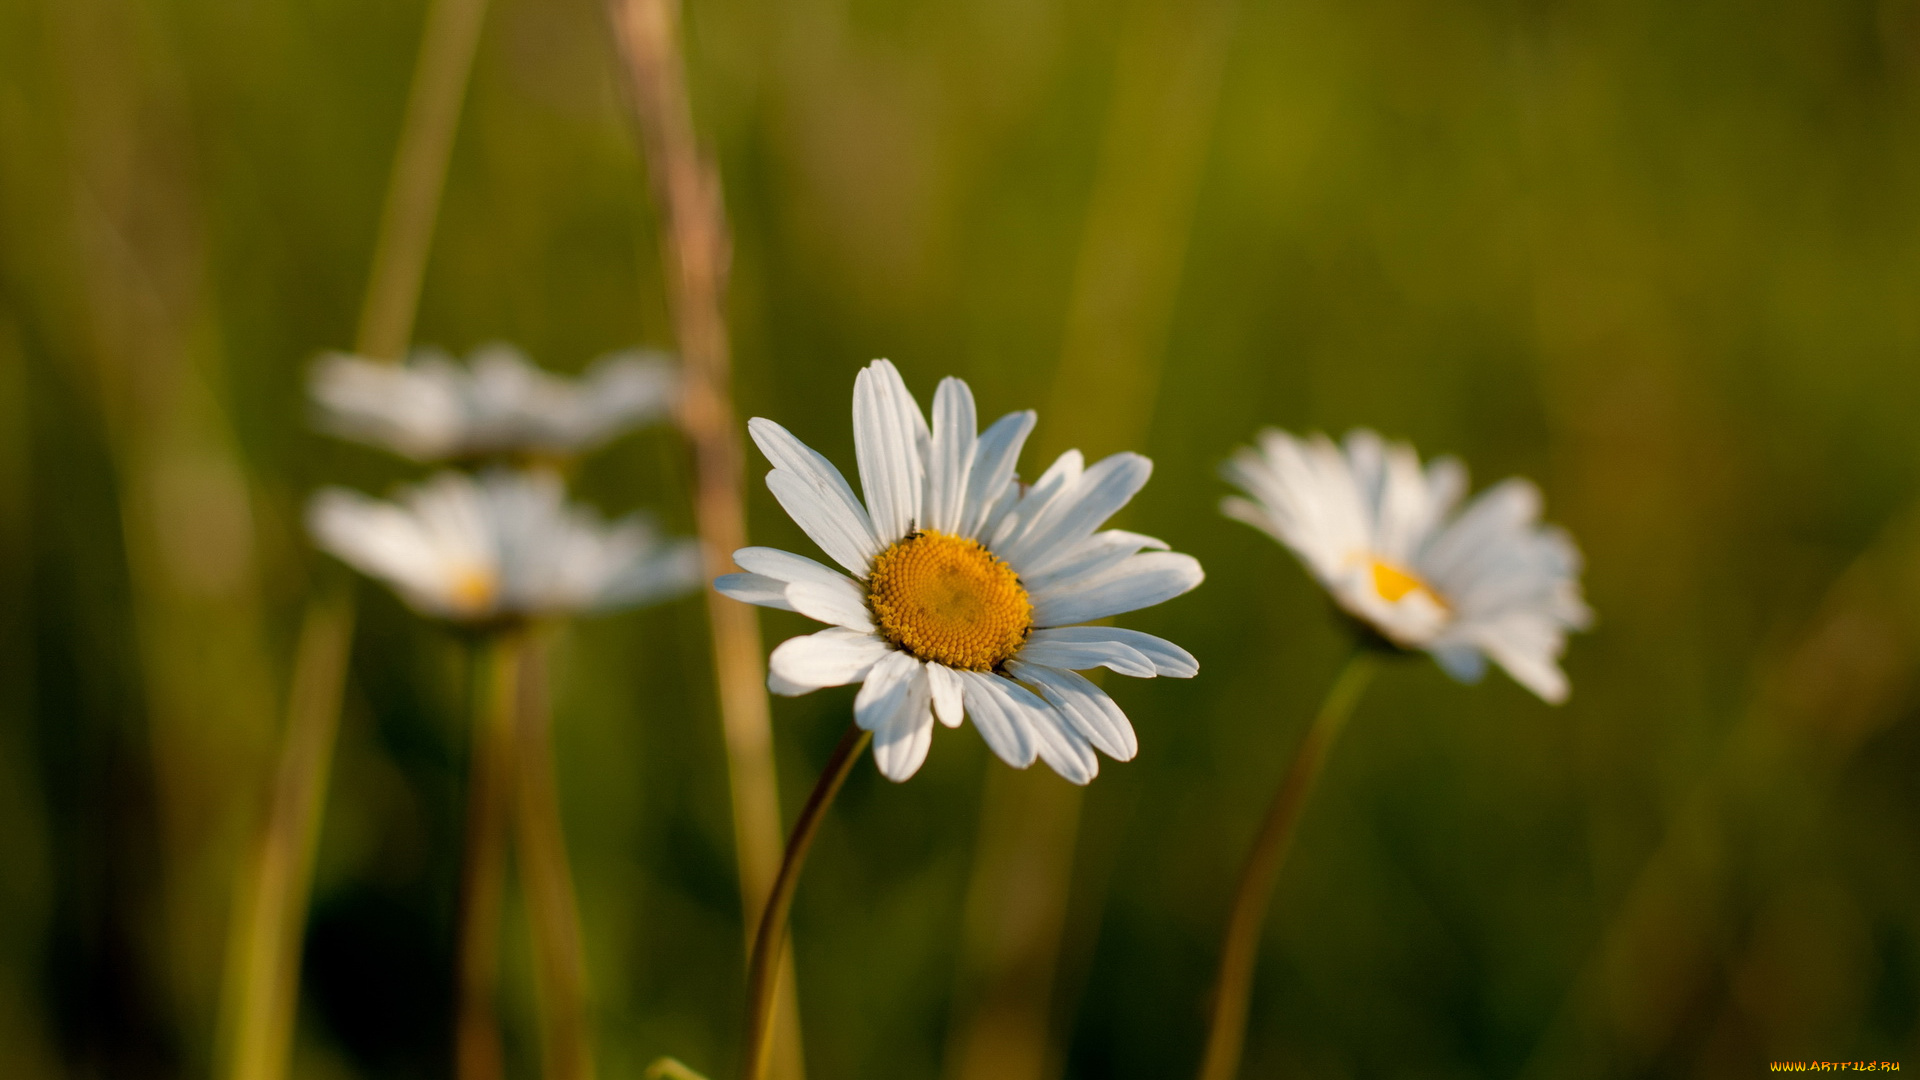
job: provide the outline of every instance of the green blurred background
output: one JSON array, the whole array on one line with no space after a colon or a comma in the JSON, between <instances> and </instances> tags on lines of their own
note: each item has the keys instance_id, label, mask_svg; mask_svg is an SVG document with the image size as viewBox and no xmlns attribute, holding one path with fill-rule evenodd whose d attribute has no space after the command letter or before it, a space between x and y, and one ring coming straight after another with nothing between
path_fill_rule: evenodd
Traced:
<instances>
[{"instance_id":1,"label":"green blurred background","mask_svg":"<svg viewBox=\"0 0 1920 1080\"><path fill-rule=\"evenodd\" d=\"M1586 551L1597 627L1570 646L1571 703L1550 709L1499 675L1464 689L1423 660L1394 666L1365 700L1309 812L1267 934L1245 1076L1350 1077L1752 1076L1774 1058L1920 1060L1920 1L1130 0L691 0L686 13L695 110L724 172L736 243L733 306L740 411L773 417L850 469L849 387L859 364L891 356L924 402L943 374L968 377L986 415L1042 408L1026 475L1063 447L1145 450L1157 476L1119 521L1199 556L1210 576L1198 592L1122 621L1183 643L1203 662L1198 680L1108 681L1140 731L1140 758L1106 767L1085 798L1048 1000L1054 1076L1161 1078L1191 1072L1227 894L1261 808L1345 648L1321 596L1283 550L1216 514L1216 463L1264 424L1339 432L1359 423L1468 460L1479 483L1525 473ZM0 1075L33 1079L208 1076L232 889L264 795L303 598L344 574L303 541L301 500L323 481L381 490L416 470L308 431L301 380L316 351L349 345L423 18L418 1L0 0ZM701 604L695 599L570 627L557 642L558 751L608 1079L668 1052L721 1074L732 1065L743 965L726 784ZM671 345L655 228L601 8L591 0L493 0L456 148L415 338L459 350L500 338L565 371L632 343ZM317 1079L445 1076L467 663L464 645L366 584L308 935L296 1076ZM971 730L940 732L926 769L902 787L860 768L825 826L797 902L796 946L813 1076L951 1079L970 986L961 934L990 759ZM687 455L670 431L649 430L591 461L580 491L610 512L647 504L687 532ZM848 717L851 689L774 704L784 801L790 815ZM514 1062L532 1075L525 941L508 949ZM809 549L756 481L749 515L756 542ZM807 624L767 612L769 644Z\"/></svg>"}]
</instances>

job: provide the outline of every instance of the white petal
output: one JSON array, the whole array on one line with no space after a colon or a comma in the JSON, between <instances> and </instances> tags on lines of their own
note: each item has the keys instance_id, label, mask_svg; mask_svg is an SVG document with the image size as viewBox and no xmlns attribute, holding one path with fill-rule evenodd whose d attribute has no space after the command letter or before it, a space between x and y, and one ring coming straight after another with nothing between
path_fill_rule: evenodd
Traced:
<instances>
[{"instance_id":1,"label":"white petal","mask_svg":"<svg viewBox=\"0 0 1920 1080\"><path fill-rule=\"evenodd\" d=\"M1152 606L1196 588L1205 578L1199 562L1188 555L1169 552L1153 552L1135 555L1103 574L1054 588L1034 596L1034 624L1039 627L1054 627L1079 623Z\"/></svg>"},{"instance_id":2,"label":"white petal","mask_svg":"<svg viewBox=\"0 0 1920 1080\"><path fill-rule=\"evenodd\" d=\"M995 550L1023 575L1042 572L1066 558L1102 524L1136 495L1151 476L1152 461L1138 454L1120 452L1089 467L1076 483L1018 538L1010 548Z\"/></svg>"},{"instance_id":3,"label":"white petal","mask_svg":"<svg viewBox=\"0 0 1920 1080\"><path fill-rule=\"evenodd\" d=\"M1514 616L1491 626L1476 628L1475 635L1486 654L1508 672L1512 678L1550 704L1562 704L1569 694L1568 680L1555 661L1564 647L1564 633L1557 624L1538 616Z\"/></svg>"},{"instance_id":4,"label":"white petal","mask_svg":"<svg viewBox=\"0 0 1920 1080\"><path fill-rule=\"evenodd\" d=\"M857 374L854 394L853 421L857 463L876 538L884 545L901 539L919 525L924 478L918 435L925 422L894 366L886 360L877 360Z\"/></svg>"},{"instance_id":5,"label":"white petal","mask_svg":"<svg viewBox=\"0 0 1920 1080\"><path fill-rule=\"evenodd\" d=\"M713 583L715 589L723 595L746 603L791 611L797 610L786 597L785 592L788 586L786 582L754 573L738 573L719 576Z\"/></svg>"},{"instance_id":6,"label":"white petal","mask_svg":"<svg viewBox=\"0 0 1920 1080\"><path fill-rule=\"evenodd\" d=\"M1089 741L1074 724L1073 720L1025 686L1005 680L1001 680L1013 701L1016 718L1027 726L1038 757L1063 778L1075 784L1085 785L1098 774L1098 760Z\"/></svg>"},{"instance_id":7,"label":"white petal","mask_svg":"<svg viewBox=\"0 0 1920 1080\"><path fill-rule=\"evenodd\" d=\"M935 716L947 727L956 728L961 724L964 714L964 683L955 671L937 663L927 663L926 668Z\"/></svg>"},{"instance_id":8,"label":"white petal","mask_svg":"<svg viewBox=\"0 0 1920 1080\"><path fill-rule=\"evenodd\" d=\"M858 575L864 575L870 559L884 547L875 537L872 522L838 468L774 421L754 417L748 425L752 438L775 468L775 474L787 477L778 488L770 475L767 483L791 517L836 561ZM805 521L796 510L796 506L806 507ZM789 491L783 497L781 486Z\"/></svg>"},{"instance_id":9,"label":"white petal","mask_svg":"<svg viewBox=\"0 0 1920 1080\"><path fill-rule=\"evenodd\" d=\"M1019 651L1018 658L1029 663L1070 670L1087 670L1104 666L1120 674L1141 678L1152 678L1156 673L1156 667L1149 658L1129 646L1113 640L1073 641L1030 639Z\"/></svg>"},{"instance_id":10,"label":"white petal","mask_svg":"<svg viewBox=\"0 0 1920 1080\"><path fill-rule=\"evenodd\" d=\"M1025 724L1020 722L1009 694L1000 688L1011 683L994 675L971 671L955 671L963 684L965 710L993 753L1012 767L1025 769L1035 760L1036 752Z\"/></svg>"},{"instance_id":11,"label":"white petal","mask_svg":"<svg viewBox=\"0 0 1920 1080\"><path fill-rule=\"evenodd\" d=\"M874 630L862 590L853 581L838 582L803 581L786 586L786 596L795 611L814 619L870 634Z\"/></svg>"},{"instance_id":12,"label":"white petal","mask_svg":"<svg viewBox=\"0 0 1920 1080\"><path fill-rule=\"evenodd\" d=\"M1125 714L1099 686L1071 671L1013 661L1008 664L1009 672L1035 687L1092 745L1117 760L1131 760L1138 752L1137 736Z\"/></svg>"},{"instance_id":13,"label":"white petal","mask_svg":"<svg viewBox=\"0 0 1920 1080\"><path fill-rule=\"evenodd\" d=\"M1037 630L1030 635L1028 649L1035 643L1112 641L1131 647L1151 661L1158 675L1189 679L1198 673L1199 667L1196 659L1184 649L1166 640L1135 630L1101 626L1074 626Z\"/></svg>"},{"instance_id":14,"label":"white petal","mask_svg":"<svg viewBox=\"0 0 1920 1080\"><path fill-rule=\"evenodd\" d=\"M1073 449L1065 452L1027 489L1023 491L1017 504L1003 518L986 540L987 546L997 553L1007 550L1026 534L1036 521L1044 517L1053 503L1067 497L1084 473L1084 459L1080 451Z\"/></svg>"},{"instance_id":15,"label":"white petal","mask_svg":"<svg viewBox=\"0 0 1920 1080\"><path fill-rule=\"evenodd\" d=\"M1087 740L1076 731L1070 721L1028 688L1015 681L997 676L989 676L988 693L996 695L1011 721L1023 731L1034 754L1070 782L1083 785L1097 775L1098 762Z\"/></svg>"},{"instance_id":16,"label":"white petal","mask_svg":"<svg viewBox=\"0 0 1920 1080\"><path fill-rule=\"evenodd\" d=\"M874 667L857 696L854 705L856 721L861 727L874 732L873 751L877 767L886 777L897 782L907 780L923 764L930 744L932 727L928 686L922 662L903 652L893 652Z\"/></svg>"},{"instance_id":17,"label":"white petal","mask_svg":"<svg viewBox=\"0 0 1920 1080\"><path fill-rule=\"evenodd\" d=\"M774 694L791 697L803 695L812 691L814 687L797 684L783 678L776 672L770 669L767 681L768 689Z\"/></svg>"},{"instance_id":18,"label":"white petal","mask_svg":"<svg viewBox=\"0 0 1920 1080\"><path fill-rule=\"evenodd\" d=\"M775 469L766 475L767 486L781 506L802 530L830 557L857 575L865 575L873 556L880 549L873 543L865 521L851 518L796 473Z\"/></svg>"},{"instance_id":19,"label":"white petal","mask_svg":"<svg viewBox=\"0 0 1920 1080\"><path fill-rule=\"evenodd\" d=\"M968 482L965 506L959 534L976 539L985 534L993 514L1010 487L1020 451L1036 422L1037 414L1030 410L1004 416L979 436Z\"/></svg>"},{"instance_id":20,"label":"white petal","mask_svg":"<svg viewBox=\"0 0 1920 1080\"><path fill-rule=\"evenodd\" d=\"M1045 591L1057 585L1067 585L1080 578L1094 576L1116 566L1130 556L1146 549L1167 550L1169 546L1159 539L1121 530L1105 530L1085 539L1072 547L1058 559L1049 559L1046 569L1038 572L1021 573L1021 579L1031 594Z\"/></svg>"},{"instance_id":21,"label":"white petal","mask_svg":"<svg viewBox=\"0 0 1920 1080\"><path fill-rule=\"evenodd\" d=\"M769 659L770 674L777 677L787 689L783 691L770 676L770 689L791 695L794 686L806 690L846 684L864 679L875 665L893 651L885 641L872 635L836 627L790 639L774 649Z\"/></svg>"},{"instance_id":22,"label":"white petal","mask_svg":"<svg viewBox=\"0 0 1920 1080\"><path fill-rule=\"evenodd\" d=\"M787 583L810 581L832 584L842 582L854 584L852 579L810 558L770 547L746 547L733 552L733 559L742 569Z\"/></svg>"},{"instance_id":23,"label":"white petal","mask_svg":"<svg viewBox=\"0 0 1920 1080\"><path fill-rule=\"evenodd\" d=\"M962 525L968 485L977 445L977 420L974 401L967 384L960 379L949 377L941 382L936 392L933 408L934 417L928 463L926 503L923 509L925 527L951 534L958 533Z\"/></svg>"},{"instance_id":24,"label":"white petal","mask_svg":"<svg viewBox=\"0 0 1920 1080\"><path fill-rule=\"evenodd\" d=\"M1485 674L1485 657L1474 645L1466 643L1432 646L1428 650L1446 673L1459 682L1470 684L1478 683Z\"/></svg>"},{"instance_id":25,"label":"white petal","mask_svg":"<svg viewBox=\"0 0 1920 1080\"><path fill-rule=\"evenodd\" d=\"M876 732L873 747L874 758L879 771L891 781L903 782L915 774L924 762L929 751L933 730L933 717L928 713L923 699L917 705L910 705L894 715L884 728ZM915 697L924 699L924 683Z\"/></svg>"},{"instance_id":26,"label":"white petal","mask_svg":"<svg viewBox=\"0 0 1920 1080\"><path fill-rule=\"evenodd\" d=\"M623 531L607 536L603 547L613 556L625 559L624 565L610 565L591 595L591 605L600 611L663 600L696 589L704 573L698 541L663 542L649 535L630 556L620 556L614 543L624 535Z\"/></svg>"}]
</instances>

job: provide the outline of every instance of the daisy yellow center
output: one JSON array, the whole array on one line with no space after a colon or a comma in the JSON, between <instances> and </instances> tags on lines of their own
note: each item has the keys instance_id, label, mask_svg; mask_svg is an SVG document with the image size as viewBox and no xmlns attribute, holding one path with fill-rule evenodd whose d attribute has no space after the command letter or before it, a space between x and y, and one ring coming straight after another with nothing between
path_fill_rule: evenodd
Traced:
<instances>
[{"instance_id":1,"label":"daisy yellow center","mask_svg":"<svg viewBox=\"0 0 1920 1080\"><path fill-rule=\"evenodd\" d=\"M989 671L1014 655L1025 641L1032 624L1032 602L1011 567L974 540L924 530L910 535L876 556L868 579L869 599L879 630L891 643L918 658L957 669Z\"/></svg>"},{"instance_id":2,"label":"daisy yellow center","mask_svg":"<svg viewBox=\"0 0 1920 1080\"><path fill-rule=\"evenodd\" d=\"M479 612L490 606L498 590L498 577L486 567L468 566L455 571L450 582L449 593L451 604L458 611L469 613Z\"/></svg>"},{"instance_id":3,"label":"daisy yellow center","mask_svg":"<svg viewBox=\"0 0 1920 1080\"><path fill-rule=\"evenodd\" d=\"M1406 569L1376 558L1371 560L1370 570L1374 589L1382 598L1391 603L1396 603L1411 594L1418 593L1422 594L1440 608L1445 609L1448 605L1421 578Z\"/></svg>"}]
</instances>

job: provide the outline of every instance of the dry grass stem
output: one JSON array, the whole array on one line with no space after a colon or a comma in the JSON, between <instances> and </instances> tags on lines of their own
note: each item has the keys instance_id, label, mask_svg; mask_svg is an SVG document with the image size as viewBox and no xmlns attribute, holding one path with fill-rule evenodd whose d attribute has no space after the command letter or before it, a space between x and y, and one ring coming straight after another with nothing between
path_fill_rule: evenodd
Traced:
<instances>
[{"instance_id":1,"label":"dry grass stem","mask_svg":"<svg viewBox=\"0 0 1920 1080\"><path fill-rule=\"evenodd\" d=\"M656 207L663 221L662 245L685 382L680 419L696 459L695 514L707 577L732 572L731 553L746 544L743 447L731 398L729 345L725 309L730 243L718 171L696 142L679 42L678 11L674 0L609 0L609 15L627 72L644 156L650 170ZM780 862L781 826L761 640L755 612L710 590L706 593L732 795L737 861L747 927L757 923ZM777 1076L797 1080L804 1073L790 957L783 955Z\"/></svg>"}]
</instances>

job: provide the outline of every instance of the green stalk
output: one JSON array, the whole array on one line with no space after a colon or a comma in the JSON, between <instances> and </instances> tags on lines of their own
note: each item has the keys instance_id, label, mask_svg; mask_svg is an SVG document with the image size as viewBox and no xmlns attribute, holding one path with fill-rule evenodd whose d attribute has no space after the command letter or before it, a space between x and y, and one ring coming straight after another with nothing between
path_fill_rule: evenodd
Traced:
<instances>
[{"instance_id":1,"label":"green stalk","mask_svg":"<svg viewBox=\"0 0 1920 1080\"><path fill-rule=\"evenodd\" d=\"M762 913L750 959L747 986L746 1054L741 1073L742 1080L764 1080L771 1054L775 991L786 940L788 915L800 872L820 822L872 735L856 725L850 725L836 747L793 827L786 847L784 857Z\"/></svg>"},{"instance_id":2,"label":"green stalk","mask_svg":"<svg viewBox=\"0 0 1920 1080\"><path fill-rule=\"evenodd\" d=\"M1302 812L1332 746L1375 669L1378 660L1364 648L1354 654L1334 682L1270 806L1244 868L1231 909L1214 993L1210 1029L1199 1080L1232 1080L1238 1071L1244 1044L1249 999L1263 925L1276 880L1292 844Z\"/></svg>"},{"instance_id":3,"label":"green stalk","mask_svg":"<svg viewBox=\"0 0 1920 1080\"><path fill-rule=\"evenodd\" d=\"M545 1080L593 1080L595 1070L587 990L586 965L577 896L569 864L557 788L543 642L529 632L519 648L517 800L517 864L527 904L539 994Z\"/></svg>"}]
</instances>

